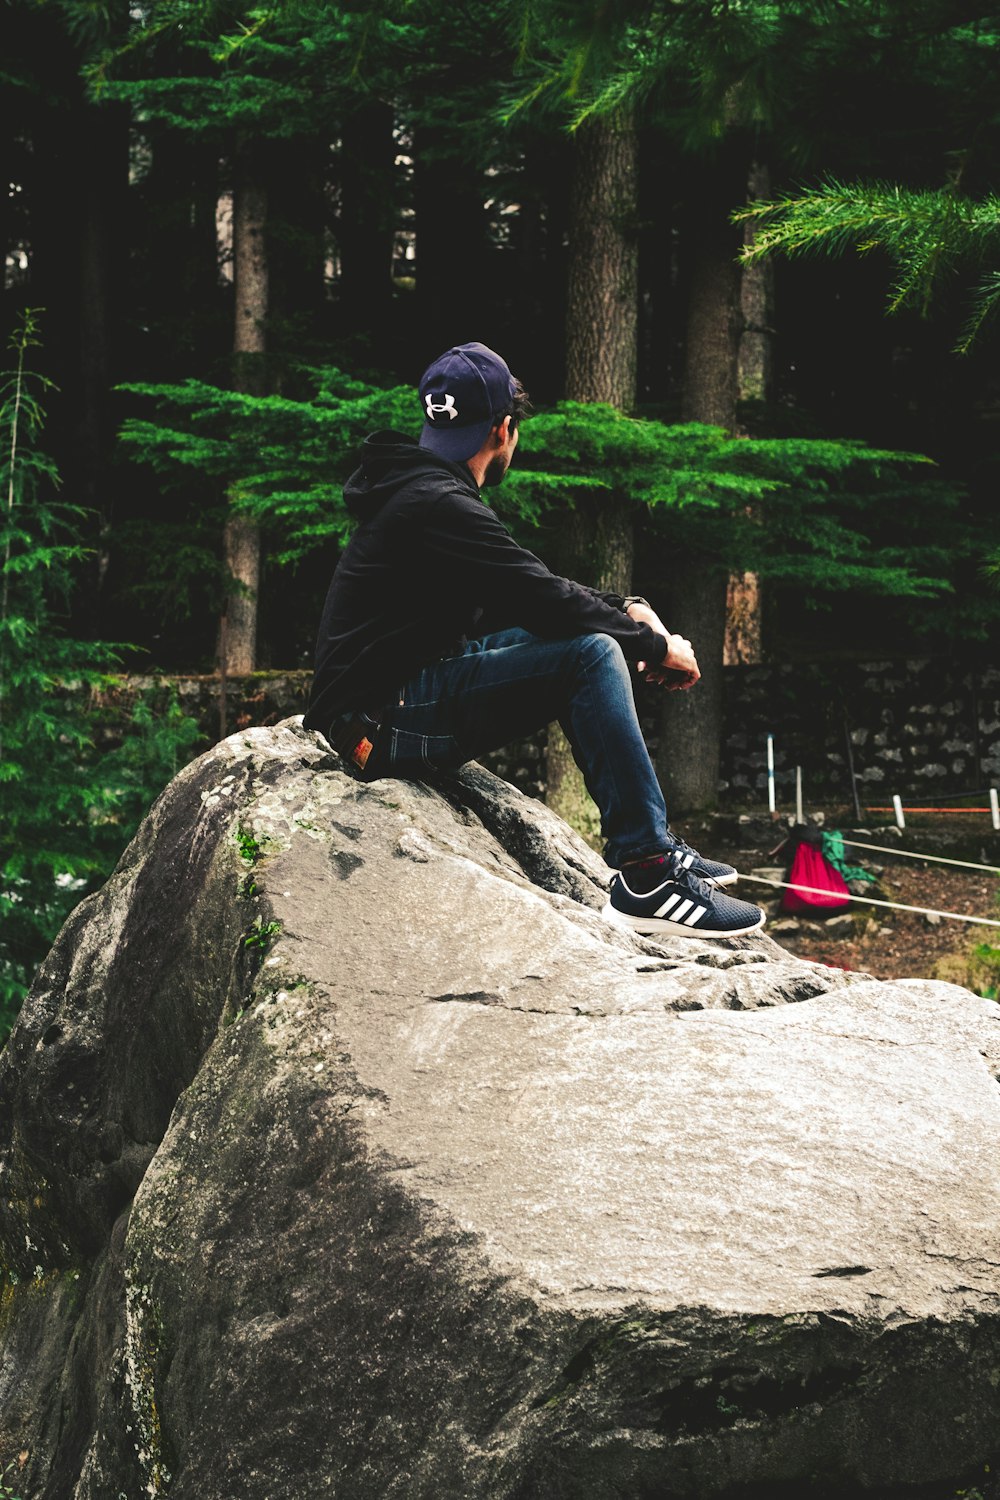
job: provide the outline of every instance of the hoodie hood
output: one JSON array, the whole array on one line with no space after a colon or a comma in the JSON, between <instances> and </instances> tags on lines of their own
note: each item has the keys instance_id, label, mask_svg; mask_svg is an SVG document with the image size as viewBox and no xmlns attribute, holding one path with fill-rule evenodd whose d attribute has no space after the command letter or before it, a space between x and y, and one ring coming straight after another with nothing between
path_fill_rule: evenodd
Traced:
<instances>
[{"instance_id":1,"label":"hoodie hood","mask_svg":"<svg viewBox=\"0 0 1000 1500\"><path fill-rule=\"evenodd\" d=\"M465 464L448 461L421 447L414 439L394 431L379 431L366 438L360 450L361 463L344 485L344 501L349 513L361 522L371 519L404 485L411 485L425 475L439 486L443 475L456 479L475 497L479 498L479 487Z\"/></svg>"}]
</instances>

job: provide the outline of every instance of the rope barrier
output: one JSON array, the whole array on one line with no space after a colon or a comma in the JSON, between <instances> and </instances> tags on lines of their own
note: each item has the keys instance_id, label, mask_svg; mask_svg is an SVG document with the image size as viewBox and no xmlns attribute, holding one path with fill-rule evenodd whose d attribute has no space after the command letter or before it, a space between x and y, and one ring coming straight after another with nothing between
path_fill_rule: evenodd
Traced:
<instances>
[{"instance_id":1,"label":"rope barrier","mask_svg":"<svg viewBox=\"0 0 1000 1500\"><path fill-rule=\"evenodd\" d=\"M931 915L976 924L1000 928L1000 920L989 919L933 909L880 900L865 896L846 895L838 898L842 900L863 902L867 904L924 915ZM829 896L830 891L782 881L775 881L765 877L741 875L740 879L777 888L791 889L799 892Z\"/></svg>"},{"instance_id":2,"label":"rope barrier","mask_svg":"<svg viewBox=\"0 0 1000 1500\"><path fill-rule=\"evenodd\" d=\"M845 846L892 854L904 857L945 864L983 871L993 874L1000 874L1000 866L988 865L958 860L946 857L901 850L888 846L877 846L866 842L843 839Z\"/></svg>"},{"instance_id":3,"label":"rope barrier","mask_svg":"<svg viewBox=\"0 0 1000 1500\"><path fill-rule=\"evenodd\" d=\"M989 813L993 810L989 807L941 807L904 804L904 810L905 814L918 813L953 814L958 815L966 813ZM884 806L866 805L866 812L885 813L892 813L895 809L891 806Z\"/></svg>"}]
</instances>

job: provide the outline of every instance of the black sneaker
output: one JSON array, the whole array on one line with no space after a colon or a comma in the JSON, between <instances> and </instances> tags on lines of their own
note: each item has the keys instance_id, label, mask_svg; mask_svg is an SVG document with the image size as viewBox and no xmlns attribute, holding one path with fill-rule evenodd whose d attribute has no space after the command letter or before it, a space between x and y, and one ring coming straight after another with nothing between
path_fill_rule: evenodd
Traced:
<instances>
[{"instance_id":1,"label":"black sneaker","mask_svg":"<svg viewBox=\"0 0 1000 1500\"><path fill-rule=\"evenodd\" d=\"M684 868L699 879L719 887L735 883L739 878L737 869L727 864L707 859L681 839L669 831L667 835L668 843L665 855L676 854L680 856Z\"/></svg>"},{"instance_id":2,"label":"black sneaker","mask_svg":"<svg viewBox=\"0 0 1000 1500\"><path fill-rule=\"evenodd\" d=\"M724 938L746 935L762 929L765 921L764 913L754 905L731 898L696 876L683 863L684 856L678 851L665 863L666 878L653 890L638 894L629 887L625 872L619 872L612 878L609 901L603 910L604 915L637 931L654 937L669 936Z\"/></svg>"}]
</instances>

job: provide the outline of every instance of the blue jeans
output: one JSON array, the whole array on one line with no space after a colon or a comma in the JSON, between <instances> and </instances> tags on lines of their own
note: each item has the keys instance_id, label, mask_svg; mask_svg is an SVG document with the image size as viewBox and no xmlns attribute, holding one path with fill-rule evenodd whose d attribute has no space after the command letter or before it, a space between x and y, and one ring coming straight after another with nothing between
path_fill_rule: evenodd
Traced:
<instances>
[{"instance_id":1,"label":"blue jeans","mask_svg":"<svg viewBox=\"0 0 1000 1500\"><path fill-rule=\"evenodd\" d=\"M369 776L420 776L428 770L452 769L491 750L532 734L557 718L566 735L589 792L600 810L607 862L616 868L628 861L661 852L666 847L668 826L664 799L639 727L630 671L619 645L605 634L590 634L562 640L545 640L516 627L470 642L463 654L430 665L401 687L381 729L369 767Z\"/></svg>"}]
</instances>

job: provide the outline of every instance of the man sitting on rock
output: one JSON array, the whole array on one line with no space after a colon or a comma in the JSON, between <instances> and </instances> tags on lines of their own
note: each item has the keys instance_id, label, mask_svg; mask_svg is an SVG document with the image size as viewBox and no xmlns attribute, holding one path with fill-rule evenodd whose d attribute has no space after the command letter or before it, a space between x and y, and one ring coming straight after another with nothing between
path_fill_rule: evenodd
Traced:
<instances>
[{"instance_id":1,"label":"man sitting on rock","mask_svg":"<svg viewBox=\"0 0 1000 1500\"><path fill-rule=\"evenodd\" d=\"M363 443L361 464L345 485L345 504L360 522L335 571L322 616L306 727L319 731L369 779L449 769L559 720L601 815L606 860L615 870L606 913L643 933L720 938L755 932L765 921L760 909L719 891L738 878L733 867L704 858L670 831L663 798L638 724L630 667L669 689L690 690L701 676L690 641L668 631L647 601L595 590L555 575L535 556L518 545L482 497L481 489L499 484L510 465L528 398L501 357L479 342L453 347L428 367L418 387L425 418L419 442L393 432L376 432Z\"/></svg>"}]
</instances>

